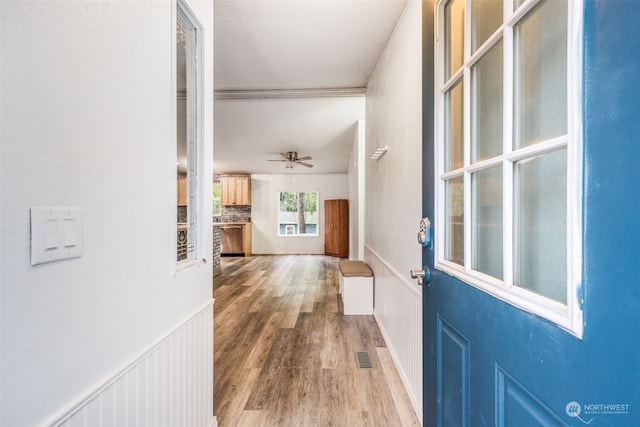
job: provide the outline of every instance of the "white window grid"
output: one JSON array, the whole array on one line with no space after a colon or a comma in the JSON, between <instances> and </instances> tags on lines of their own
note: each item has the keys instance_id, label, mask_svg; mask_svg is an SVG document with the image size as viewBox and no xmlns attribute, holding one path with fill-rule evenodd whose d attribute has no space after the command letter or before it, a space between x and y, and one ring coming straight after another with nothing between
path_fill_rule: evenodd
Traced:
<instances>
[{"instance_id":1,"label":"white window grid","mask_svg":"<svg viewBox=\"0 0 640 427\"><path fill-rule=\"evenodd\" d=\"M436 268L461 280L503 301L548 320L580 338L583 334L582 260L582 219L581 215L582 195L582 116L581 112L582 86L582 0L568 0L567 92L568 112L567 134L536 144L513 150L513 99L514 27L530 11L544 0L527 0L514 11L514 0L505 0L503 24L472 54L470 22L471 0L465 0L464 65L445 80L445 40L444 9L449 0L438 0L436 4L436 30L435 53L436 57L435 120L435 187L436 201L435 242ZM559 149L567 149L567 304L561 303L513 284L513 235L513 165L517 161ZM471 68L502 38L504 51L503 62L503 155L471 164L471 113ZM503 281L471 269L472 198L470 194L472 174L494 167L501 167L503 172ZM464 266L447 260L445 252L446 220L446 181L462 176L465 190L464 207ZM446 104L445 95L450 89L463 81L463 151L464 166L453 170L445 171Z\"/></svg>"}]
</instances>

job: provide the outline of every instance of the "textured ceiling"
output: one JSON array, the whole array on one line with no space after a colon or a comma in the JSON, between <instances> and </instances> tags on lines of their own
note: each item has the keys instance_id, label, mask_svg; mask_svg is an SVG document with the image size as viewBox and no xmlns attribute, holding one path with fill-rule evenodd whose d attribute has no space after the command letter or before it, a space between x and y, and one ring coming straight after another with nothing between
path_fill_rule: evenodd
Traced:
<instances>
[{"instance_id":1,"label":"textured ceiling","mask_svg":"<svg viewBox=\"0 0 640 427\"><path fill-rule=\"evenodd\" d=\"M215 85L217 97L215 105L214 169L216 173L242 172L253 173L331 173L346 172L357 120L364 119L365 101L362 93L404 9L407 0L215 0ZM279 157L278 152L298 151L301 156L312 156L313 169L296 166L293 170L286 169L283 162L267 162ZM335 96L336 90L345 92L348 96Z\"/></svg>"}]
</instances>

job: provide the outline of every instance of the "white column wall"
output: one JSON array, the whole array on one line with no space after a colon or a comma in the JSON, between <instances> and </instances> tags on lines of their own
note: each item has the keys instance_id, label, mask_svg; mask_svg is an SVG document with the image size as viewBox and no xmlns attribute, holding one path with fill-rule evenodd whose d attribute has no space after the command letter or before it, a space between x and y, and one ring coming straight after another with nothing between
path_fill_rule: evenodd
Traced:
<instances>
[{"instance_id":1,"label":"white column wall","mask_svg":"<svg viewBox=\"0 0 640 427\"><path fill-rule=\"evenodd\" d=\"M356 260L364 260L364 240L365 218L365 171L366 167L365 146L365 121L360 119L357 123L357 130L352 147L351 155L348 170L349 187L350 223L350 245L349 258Z\"/></svg>"},{"instance_id":2,"label":"white column wall","mask_svg":"<svg viewBox=\"0 0 640 427\"><path fill-rule=\"evenodd\" d=\"M131 365L133 358L146 352L212 301L211 220L203 221L203 262L175 273L176 201L176 112L174 2L76 1L2 2L1 9L1 206L1 370L2 412L0 422L3 426L37 425L55 420L102 387L111 374ZM80 206L83 210L84 254L79 258L30 267L29 206ZM211 218L212 147L213 131L213 2L191 0L187 1L205 29L205 66L203 178L203 218ZM199 419L211 418L207 394L195 397L201 401ZM191 361L180 360L172 365L191 369ZM202 327L213 328L211 316L205 316ZM123 414L121 407L112 409L111 416ZM205 389L208 394L213 382L209 376Z\"/></svg>"}]
</instances>

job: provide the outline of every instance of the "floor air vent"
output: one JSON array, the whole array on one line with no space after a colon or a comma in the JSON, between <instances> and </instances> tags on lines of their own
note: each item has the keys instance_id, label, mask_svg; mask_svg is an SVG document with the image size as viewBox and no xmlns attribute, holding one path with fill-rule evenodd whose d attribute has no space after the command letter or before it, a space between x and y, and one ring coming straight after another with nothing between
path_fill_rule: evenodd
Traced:
<instances>
[{"instance_id":1,"label":"floor air vent","mask_svg":"<svg viewBox=\"0 0 640 427\"><path fill-rule=\"evenodd\" d=\"M360 369L372 369L372 366L369 354L369 353L365 351L363 352L356 352L356 354L358 365Z\"/></svg>"}]
</instances>

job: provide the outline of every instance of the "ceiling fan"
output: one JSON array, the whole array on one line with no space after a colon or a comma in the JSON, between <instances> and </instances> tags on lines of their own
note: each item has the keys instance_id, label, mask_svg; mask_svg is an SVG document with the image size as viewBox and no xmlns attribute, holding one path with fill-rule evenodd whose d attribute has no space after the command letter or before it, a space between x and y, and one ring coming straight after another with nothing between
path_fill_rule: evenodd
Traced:
<instances>
[{"instance_id":1,"label":"ceiling fan","mask_svg":"<svg viewBox=\"0 0 640 427\"><path fill-rule=\"evenodd\" d=\"M285 166L287 168L293 168L297 164L307 167L313 167L313 165L303 161L308 160L312 160L311 156L298 157L298 153L294 151L290 151L285 153L279 153L284 159L271 159L267 161L273 161L288 162Z\"/></svg>"}]
</instances>

